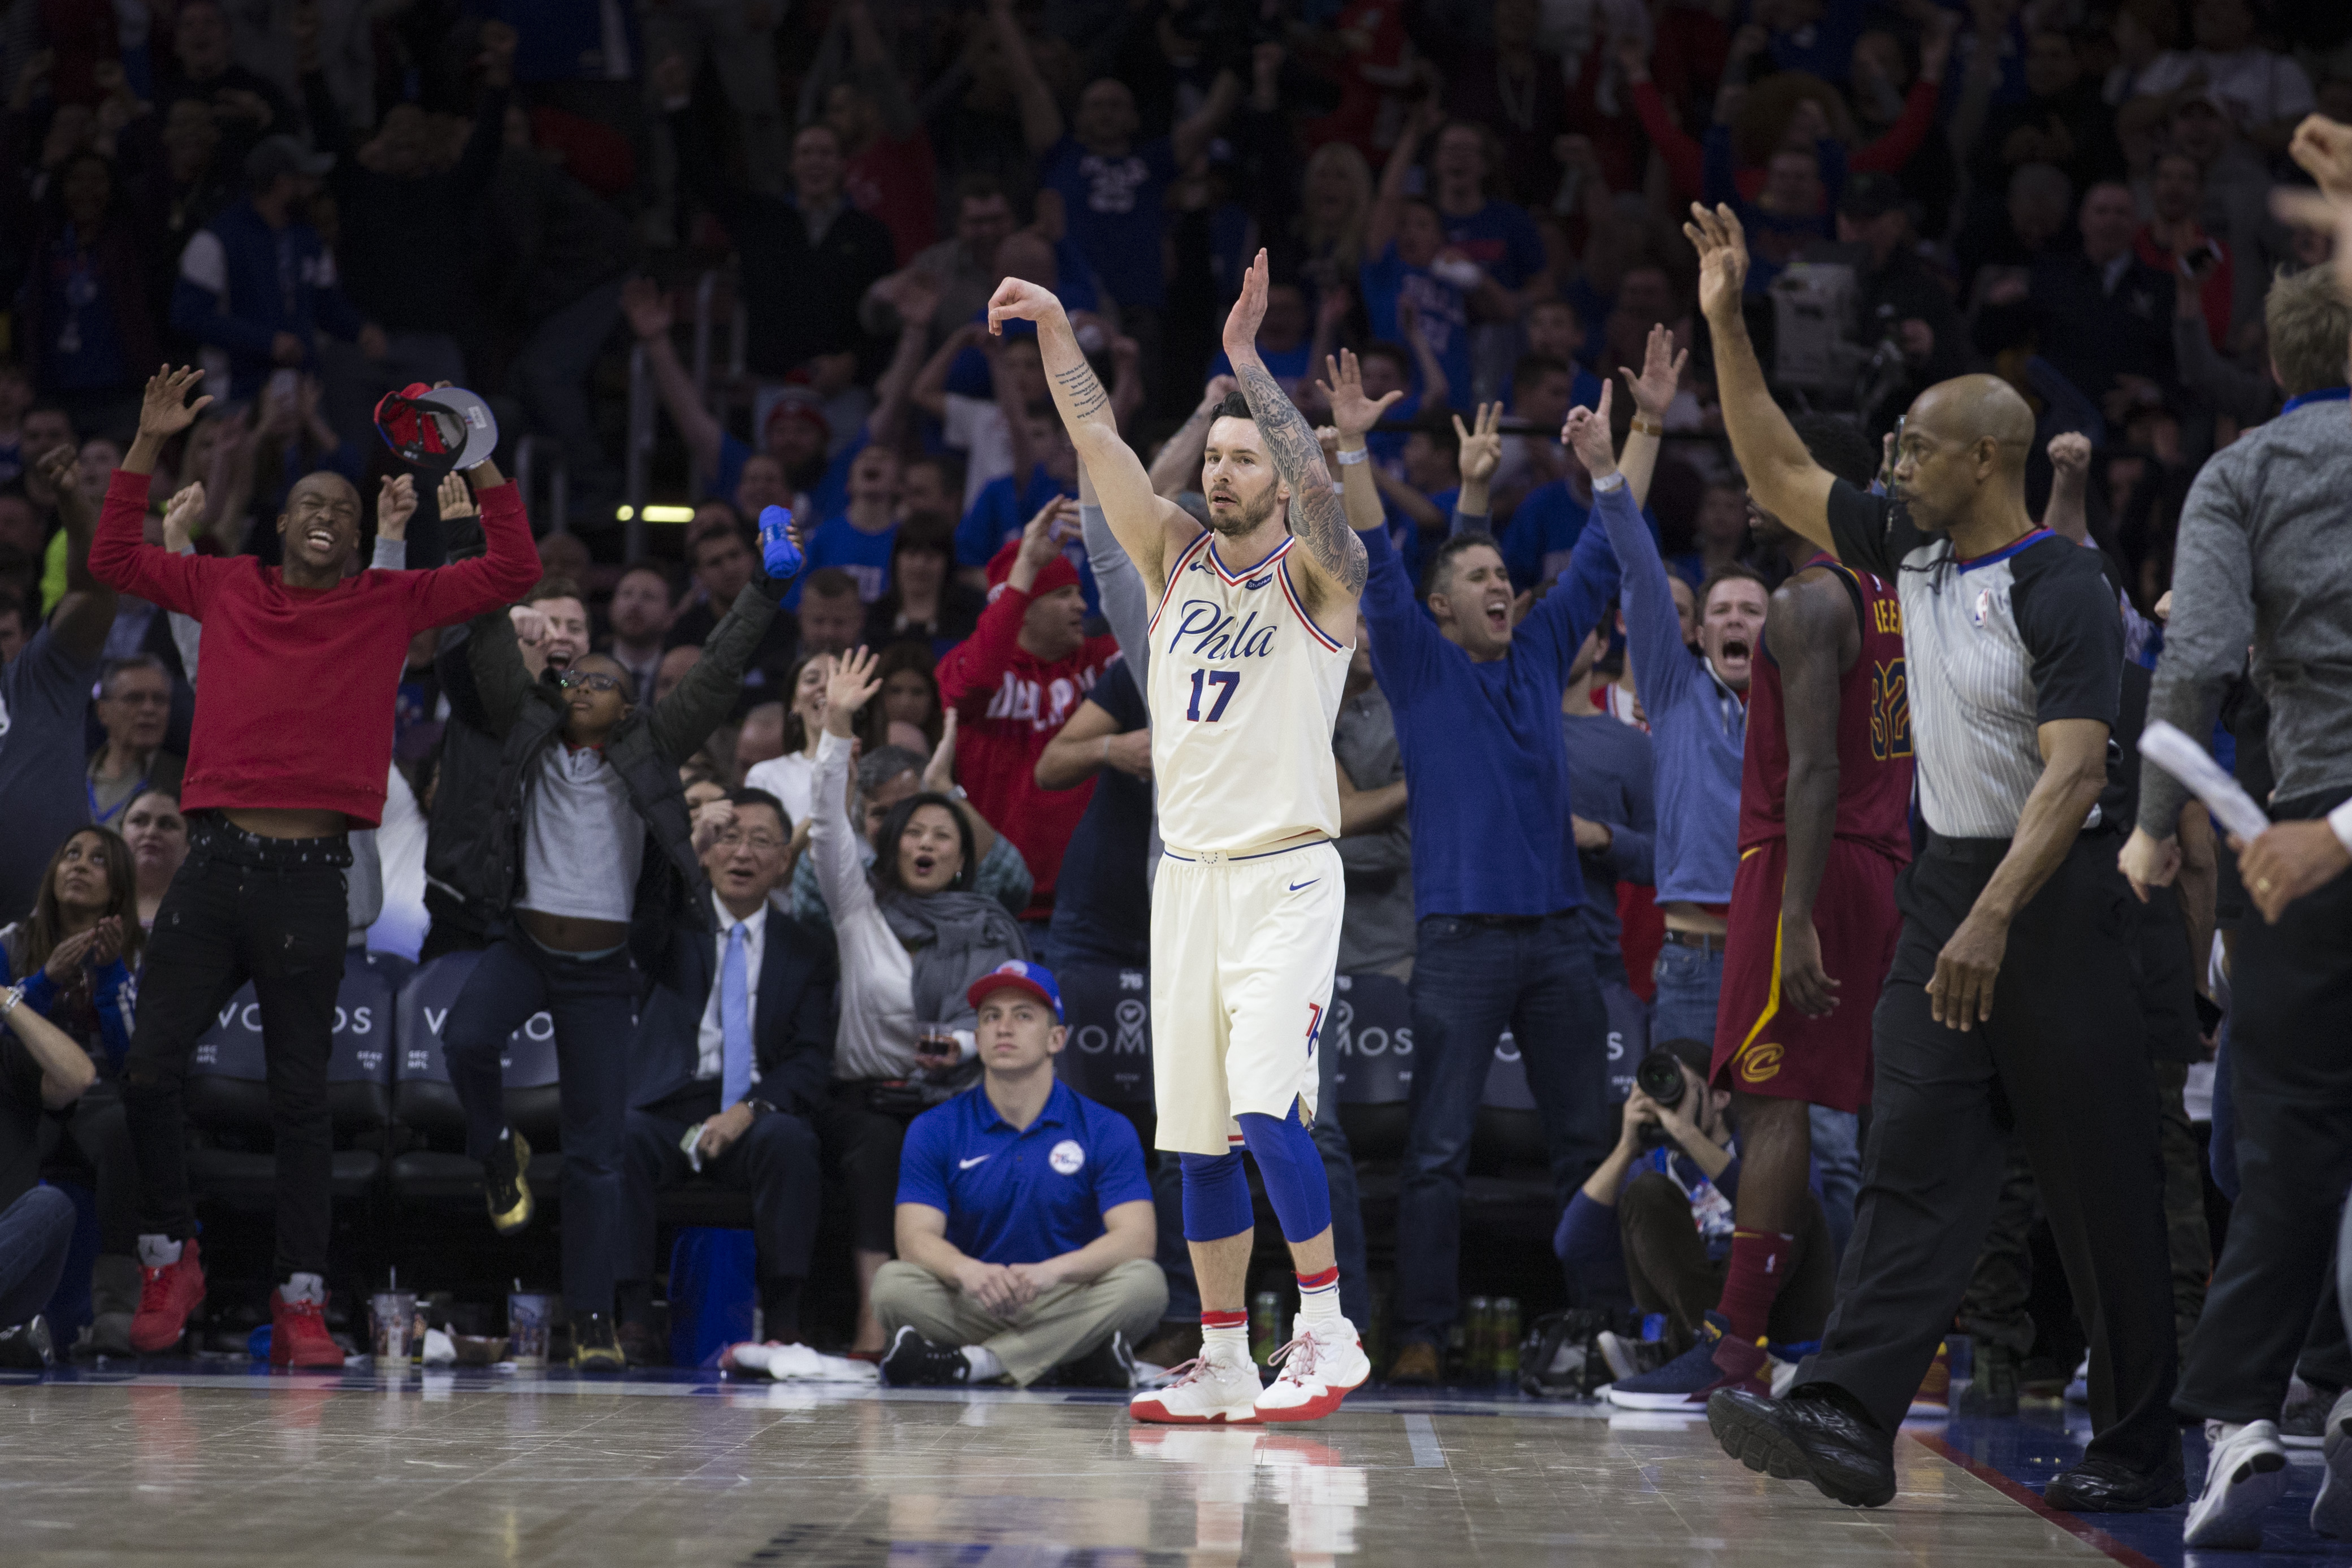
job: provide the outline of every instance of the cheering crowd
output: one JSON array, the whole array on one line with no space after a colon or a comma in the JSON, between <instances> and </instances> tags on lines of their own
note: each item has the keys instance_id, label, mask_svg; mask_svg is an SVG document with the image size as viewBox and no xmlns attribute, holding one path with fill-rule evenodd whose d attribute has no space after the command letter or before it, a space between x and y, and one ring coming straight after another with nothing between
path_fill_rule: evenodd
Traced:
<instances>
[{"instance_id":1,"label":"cheering crowd","mask_svg":"<svg viewBox=\"0 0 2352 1568\"><path fill-rule=\"evenodd\" d=\"M1218 331L1253 255L1272 262L1257 357L1314 426L1373 560L1336 732L1347 900L1339 971L1410 986L1412 1073L1391 1234L1368 1236L1346 1130L1318 1116L1343 1300L1393 1259L1382 1374L1440 1382L1469 1286L1465 1194L1490 1069L1507 1031L1537 1112L1564 1300L1651 1319L1599 1336L1622 1405L1704 1410L1728 1452L1861 1504L1892 1496L1891 1432L1970 1337L1969 1412L2011 1412L2053 1337L2028 1308L2037 1226L2065 1265L2095 1440L2050 1500L2085 1512L2182 1501L2179 1421L2204 1420L2214 1456L2189 1542L2252 1545L2293 1445L2352 1432L2352 1363L2330 1258L2352 1162L2343 999L2352 908L2347 367L2352 324L2336 237L2352 189L2352 16L2290 0L999 1L954 10L904 3L17 1L0 27L0 1359L173 1351L208 1293L188 1106L200 1039L248 984L264 1040L276 1211L270 1360L337 1363L332 1037L347 966L373 953L450 977L433 1044L494 1229L524 1230L551 1198L577 1365L658 1361L663 1194L701 1182L749 1194L764 1332L879 1358L892 1381L1109 1384L1200 1346L1171 1156L1057 1077L1079 975L1145 969L1157 826L1143 682L1156 606L1104 522L1028 321L986 321L1007 279L1055 299L1159 496L1210 522L1209 430L1236 395ZM2135 743L2158 720L2202 746L2277 826L2235 833ZM556 1042L561 1115L514 1114L506 1042L542 1013ZM848 1276L856 1318L803 1312L805 1288ZM436 407L496 447L416 442ZM2314 1521L2352 1536L2352 1471ZM651 495L618 459L651 420Z\"/></svg>"}]
</instances>

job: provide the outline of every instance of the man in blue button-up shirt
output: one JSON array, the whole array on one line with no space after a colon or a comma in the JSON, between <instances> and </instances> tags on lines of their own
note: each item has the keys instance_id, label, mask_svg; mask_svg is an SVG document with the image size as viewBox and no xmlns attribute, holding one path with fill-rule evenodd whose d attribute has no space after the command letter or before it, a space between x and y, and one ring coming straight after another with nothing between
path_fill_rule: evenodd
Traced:
<instances>
[{"instance_id":1,"label":"man in blue button-up shirt","mask_svg":"<svg viewBox=\"0 0 2352 1568\"><path fill-rule=\"evenodd\" d=\"M977 1049L984 1074L981 1085L915 1118L904 1137L897 1214L898 1260L884 1265L872 1288L875 1310L891 1342L880 1371L890 1385L950 1385L1005 1379L1025 1387L1057 1368L1063 1384L1127 1388L1133 1383L1132 1344L1157 1325L1167 1300L1166 1282L1152 1258L1157 1233L1139 1140L1125 1118L1078 1095L1056 1079L1052 1061L1066 1043L1057 982L1041 965L1014 960L981 977L966 994L977 1011Z\"/></svg>"}]
</instances>

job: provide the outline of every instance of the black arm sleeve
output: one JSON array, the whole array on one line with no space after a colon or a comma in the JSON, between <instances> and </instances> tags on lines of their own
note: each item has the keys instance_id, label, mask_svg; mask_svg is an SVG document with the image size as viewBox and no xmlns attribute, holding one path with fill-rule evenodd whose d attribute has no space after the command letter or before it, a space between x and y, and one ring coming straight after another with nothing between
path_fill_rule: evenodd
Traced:
<instances>
[{"instance_id":1,"label":"black arm sleeve","mask_svg":"<svg viewBox=\"0 0 2352 1568\"><path fill-rule=\"evenodd\" d=\"M2012 559L2012 615L2032 663L2037 725L2069 719L2094 719L2113 727L2117 720L2123 660L2123 634L2116 599L2101 568L2099 553L2053 537L2031 546Z\"/></svg>"},{"instance_id":2,"label":"black arm sleeve","mask_svg":"<svg viewBox=\"0 0 2352 1568\"><path fill-rule=\"evenodd\" d=\"M1828 519L1839 559L1847 565L1864 568L1892 583L1904 557L1925 542L1925 537L1911 522L1906 507L1839 479L1834 480L1827 500Z\"/></svg>"}]
</instances>

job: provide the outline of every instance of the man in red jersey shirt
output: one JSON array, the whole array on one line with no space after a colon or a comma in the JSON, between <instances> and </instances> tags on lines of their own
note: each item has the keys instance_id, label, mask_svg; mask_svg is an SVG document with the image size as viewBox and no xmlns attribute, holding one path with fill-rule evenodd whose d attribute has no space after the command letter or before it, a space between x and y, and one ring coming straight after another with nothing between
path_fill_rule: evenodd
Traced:
<instances>
[{"instance_id":1,"label":"man in red jersey shirt","mask_svg":"<svg viewBox=\"0 0 2352 1568\"><path fill-rule=\"evenodd\" d=\"M131 1339L142 1353L171 1349L205 1290L184 1165L182 1087L196 1038L241 984L254 983L268 1057L277 1166L277 1267L283 1283L272 1297L271 1362L282 1365L340 1365L322 1318L331 1212L331 1138L325 1078L345 947L348 830L378 826L389 774L394 696L415 634L467 619L520 596L541 572L520 497L488 462L470 470L488 549L479 558L432 571L351 573L360 543L361 498L341 475L314 472L295 484L278 521L284 564L270 569L251 557L181 556L142 542L148 487L161 448L213 399L186 400L203 372L165 369L148 382L137 437L110 485L89 564L101 582L203 623L205 664L181 799L190 823L190 853L163 901L149 944L124 1091L139 1178L143 1289ZM415 504L413 482L404 476L383 482L378 521L404 519Z\"/></svg>"},{"instance_id":2,"label":"man in red jersey shirt","mask_svg":"<svg viewBox=\"0 0 2352 1568\"><path fill-rule=\"evenodd\" d=\"M1742 773L1738 847L1710 1079L1733 1094L1740 1157L1730 1255L1719 1305L1690 1352L1665 1366L1612 1385L1612 1402L1635 1408L1704 1407L1715 1388L1733 1386L1769 1395L1772 1367L1766 1342L1817 1339L1822 1321L1793 1322L1773 1310L1788 1282L1801 1271L1829 1268L1830 1233L1808 1193L1814 1107L1850 1116L1871 1098L1873 1009L1901 927L1893 902L1894 876L1910 855L1908 818L1912 765L1900 609L1893 584L1846 567L1749 500L1750 523L1759 545L1780 552L1794 573L1769 598L1762 658L1755 661ZM1875 466L1869 443L1853 427L1831 418L1792 420L1812 459L1853 485L1867 486Z\"/></svg>"}]
</instances>

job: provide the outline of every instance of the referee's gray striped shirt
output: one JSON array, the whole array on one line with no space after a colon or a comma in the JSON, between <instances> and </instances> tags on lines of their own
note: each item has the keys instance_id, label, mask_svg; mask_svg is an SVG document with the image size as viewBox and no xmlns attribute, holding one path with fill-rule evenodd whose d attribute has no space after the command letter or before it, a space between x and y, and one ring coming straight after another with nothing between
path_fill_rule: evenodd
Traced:
<instances>
[{"instance_id":1,"label":"referee's gray striped shirt","mask_svg":"<svg viewBox=\"0 0 2352 1568\"><path fill-rule=\"evenodd\" d=\"M2009 838L2044 767L2036 734L2040 725L2063 719L2095 719L2112 726L2117 710L2123 649L2122 624L2095 553L2042 529L1991 552L1963 562L1955 557L1948 539L1918 531L1901 504L1838 481L1830 495L1829 516L1841 559L1895 582L1904 620L1906 691L1922 810L1930 829L1944 837Z\"/></svg>"}]
</instances>

